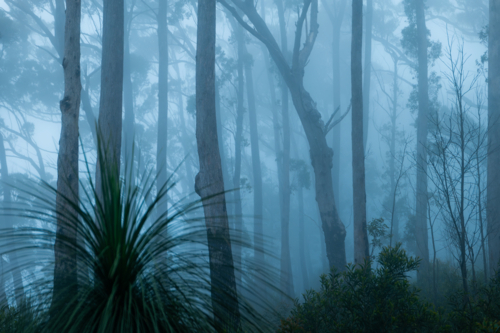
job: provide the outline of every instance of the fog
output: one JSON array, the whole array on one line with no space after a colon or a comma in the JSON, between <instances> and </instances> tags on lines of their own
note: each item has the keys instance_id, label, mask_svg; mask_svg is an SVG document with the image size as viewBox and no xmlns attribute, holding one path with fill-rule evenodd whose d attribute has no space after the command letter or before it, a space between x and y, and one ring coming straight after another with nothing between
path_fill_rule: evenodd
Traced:
<instances>
[{"instance_id":1,"label":"fog","mask_svg":"<svg viewBox=\"0 0 500 333\"><path fill-rule=\"evenodd\" d=\"M495 144L488 135L493 112L488 107L488 0L425 0L424 21L428 34L422 43L416 0L365 0L362 15L362 40L356 39L352 0L306 1L284 0L226 1L216 4L215 95L218 146L232 248L238 289L247 290L256 279L245 275L259 264L277 277L271 283L277 290L272 299L280 300L279 292L298 299L306 290L320 287L320 275L333 268L343 272L345 264L362 264L364 258L376 258L383 248L400 243L409 255L423 259L417 272L409 274L414 283L426 272L435 272L436 265L448 265L465 280L487 280L496 271L499 248L494 213L489 211L495 201L495 190L490 188L488 161ZM118 143L122 177L127 179L126 170L137 172L131 181L140 184L143 175L150 175L155 182L148 200L155 197L168 176L174 184L159 207L166 212L174 210L178 202L193 202L201 198L194 182L201 162L196 135L200 101L196 94L198 2L193 0L166 0L166 31L162 31L160 0L125 0L123 50L116 50L119 40L108 50L123 53L123 78L109 87L120 86L122 120L100 117L107 99L101 98L104 82L117 79L103 71L103 1L81 0L80 66L81 98L78 119L80 193L96 172L98 131L105 134L119 127ZM2 199L6 201L6 184L24 181L45 182L58 189L58 155L63 141L61 116L65 87L63 60L65 52L65 2L61 0L0 0L0 130L5 148L6 165L2 164ZM10 304L14 304L13 278L2 279ZM36 269L22 271L25 288L41 273ZM208 211L201 209L189 213L201 227ZM428 98L419 93L421 73L427 73ZM19 228L28 223L6 217L4 227ZM202 245L183 249L207 254ZM427 45L424 72L420 45ZM20 201L22 191L14 189L13 202ZM110 30L120 24L109 14ZM11 262L8 253L0 261ZM358 58L356 45L363 48Z\"/></svg>"}]
</instances>

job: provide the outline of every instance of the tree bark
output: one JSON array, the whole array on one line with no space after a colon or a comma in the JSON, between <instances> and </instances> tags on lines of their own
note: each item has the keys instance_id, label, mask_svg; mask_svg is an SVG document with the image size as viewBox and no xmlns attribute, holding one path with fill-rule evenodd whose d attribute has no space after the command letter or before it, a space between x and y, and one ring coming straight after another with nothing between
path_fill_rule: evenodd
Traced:
<instances>
[{"instance_id":1,"label":"tree bark","mask_svg":"<svg viewBox=\"0 0 500 333\"><path fill-rule=\"evenodd\" d=\"M215 48L216 26L216 0L198 0L198 18L196 64L196 133L200 170L195 179L195 189L198 195L202 198L206 223L209 255L212 305L216 329L220 331L224 329L231 331L237 331L240 327L240 317L228 221L217 133L215 101Z\"/></svg>"},{"instance_id":2,"label":"tree bark","mask_svg":"<svg viewBox=\"0 0 500 333\"><path fill-rule=\"evenodd\" d=\"M127 168L132 168L128 171L132 174L133 166L134 134L134 125L135 121L134 110L134 96L133 85L131 76L130 51L130 32L134 13L133 12L133 4L130 10L125 10L126 14L124 18L125 22L124 29L124 58L123 81L123 94L124 112L123 135L124 136L123 158L124 163Z\"/></svg>"},{"instance_id":3,"label":"tree bark","mask_svg":"<svg viewBox=\"0 0 500 333\"><path fill-rule=\"evenodd\" d=\"M393 240L395 245L399 240L399 217L398 212L395 206L396 200L396 182L397 184L396 177L395 161L396 155L396 141L397 123L398 97L399 93L398 86L398 59L393 55L394 68L393 85L393 105L391 117L391 126L390 157L389 161L391 194L392 201L391 208L392 213L391 216L391 224L393 228L392 233L391 244Z\"/></svg>"},{"instance_id":4,"label":"tree bark","mask_svg":"<svg viewBox=\"0 0 500 333\"><path fill-rule=\"evenodd\" d=\"M372 39L373 17L373 0L367 0L366 14L365 17L366 21L365 32L366 30L365 39L364 68L363 89L363 143L366 150L367 144L369 121L370 96L371 82L371 71L372 63L371 65L372 51Z\"/></svg>"},{"instance_id":5,"label":"tree bark","mask_svg":"<svg viewBox=\"0 0 500 333\"><path fill-rule=\"evenodd\" d=\"M353 216L354 226L354 258L355 264L359 265L363 264L365 259L369 257L369 248L366 221L366 202L365 179L365 165L363 135L363 93L362 70L362 39L363 17L363 0L353 0L352 9L352 35L351 58L351 79L352 101L352 156L353 178L353 204L354 212Z\"/></svg>"},{"instance_id":6,"label":"tree bark","mask_svg":"<svg viewBox=\"0 0 500 333\"><path fill-rule=\"evenodd\" d=\"M289 229L290 217L290 198L291 194L290 187L290 133L289 110L288 91L286 83L282 78L281 83L281 89L282 120L283 136L283 147L281 159L281 174L282 180L281 203L281 235L280 286L281 290L291 297L294 297L293 277L292 273L289 241L290 235ZM281 51L285 56L285 60L288 52L286 25L284 15L284 4L282 0L275 0L278 11L278 18L280 30L281 46Z\"/></svg>"},{"instance_id":7,"label":"tree bark","mask_svg":"<svg viewBox=\"0 0 500 333\"><path fill-rule=\"evenodd\" d=\"M340 42L341 28L347 2L346 0L341 0L341 2L336 15L332 20L333 28L333 101L333 110L341 109L341 91L340 50ZM332 129L333 139L332 145L334 152L332 174L333 188L336 200L335 202L336 206L339 206L340 185L340 162L341 140L341 124L339 124ZM341 113L335 118L339 119Z\"/></svg>"},{"instance_id":8,"label":"tree bark","mask_svg":"<svg viewBox=\"0 0 500 333\"><path fill-rule=\"evenodd\" d=\"M78 216L74 208L79 202L79 147L79 115L81 91L80 70L80 38L81 4L80 0L66 0L66 14L64 46L64 57L62 63L64 71L64 81L65 85L64 98L60 101L61 119L61 130L57 166L57 187L56 202L57 222L56 239L54 247L55 258L53 296L51 311L55 311L64 305L64 299L72 297L77 284L77 255L75 247L77 240L77 226Z\"/></svg>"},{"instance_id":9,"label":"tree bark","mask_svg":"<svg viewBox=\"0 0 500 333\"><path fill-rule=\"evenodd\" d=\"M418 271L418 279L426 277L429 269L429 254L428 243L427 220L427 144L428 122L428 109L429 105L428 90L427 35L427 31L425 19L425 7L424 0L417 0L416 5L417 32L418 42L418 108L417 131L417 170L416 193L416 233L417 255L422 260L420 268Z\"/></svg>"},{"instance_id":10,"label":"tree bark","mask_svg":"<svg viewBox=\"0 0 500 333\"><path fill-rule=\"evenodd\" d=\"M157 136L157 158L156 162L157 182L157 192L166 186L167 180L167 143L168 121L168 42L167 35L167 0L159 0L159 6L157 19L158 25L158 29L157 34L158 38L159 56L158 93L158 113ZM158 214L164 214L167 209L166 197L159 203L158 210Z\"/></svg>"},{"instance_id":11,"label":"tree bark","mask_svg":"<svg viewBox=\"0 0 500 333\"><path fill-rule=\"evenodd\" d=\"M304 204L303 187L299 185L297 200L298 198L298 203L299 235L299 247L301 268L303 287L306 291L309 286L309 282L307 265L306 254L305 234L304 221Z\"/></svg>"},{"instance_id":12,"label":"tree bark","mask_svg":"<svg viewBox=\"0 0 500 333\"><path fill-rule=\"evenodd\" d=\"M500 4L494 0L490 0L489 5L489 27L488 50L488 150L487 173L487 229L489 252L489 263L490 277L496 277L498 273L498 267L500 259L500 205L498 204L500 197L500 173L497 168L500 164Z\"/></svg>"},{"instance_id":13,"label":"tree bark","mask_svg":"<svg viewBox=\"0 0 500 333\"><path fill-rule=\"evenodd\" d=\"M102 200L101 185L101 174L100 167L104 164L108 167L113 167L117 178L119 178L121 146L122 122L122 106L124 55L124 0L105 0L103 6L103 22L102 45L100 108L98 122L98 135L100 135L101 154L98 157L96 176L96 185L95 187L98 200ZM102 161L103 157L106 161Z\"/></svg>"},{"instance_id":14,"label":"tree bark","mask_svg":"<svg viewBox=\"0 0 500 333\"><path fill-rule=\"evenodd\" d=\"M261 44L262 49L262 53L264 56L265 61L265 65L268 70L266 71L269 89L270 100L270 104L272 116L273 126L273 138L275 154L276 168L277 166L278 184L279 207L280 209L280 222L281 220L281 213L283 209L282 198L283 186L282 169L281 156L282 158L281 143L280 122L277 110L278 109L278 105L276 97L276 89L272 72L270 69L271 64L269 57L269 53L263 44ZM265 8L264 3L265 2L261 1L261 11L264 22L265 20Z\"/></svg>"},{"instance_id":15,"label":"tree bark","mask_svg":"<svg viewBox=\"0 0 500 333\"><path fill-rule=\"evenodd\" d=\"M244 63L243 65L244 50L242 42L243 36L243 29L235 23L233 26L237 39L238 59L237 66L238 80L237 103L236 128L235 139L235 157L233 178L234 198L234 216L235 224L234 229L238 238L242 238L243 218L241 196L241 190L240 192L241 182L242 147L244 104ZM234 251L235 265L237 269L236 275L238 286L241 282L241 276L240 272L241 268L241 246L235 245Z\"/></svg>"},{"instance_id":16,"label":"tree bark","mask_svg":"<svg viewBox=\"0 0 500 333\"><path fill-rule=\"evenodd\" d=\"M261 267L264 263L263 240L263 200L262 196L263 187L259 143L257 119L255 101L253 77L251 61L252 61L251 56L247 51L245 46L245 51L246 55L245 60L245 71L249 118L250 132L250 138L252 158L253 182L254 204L254 257L257 267Z\"/></svg>"}]
</instances>

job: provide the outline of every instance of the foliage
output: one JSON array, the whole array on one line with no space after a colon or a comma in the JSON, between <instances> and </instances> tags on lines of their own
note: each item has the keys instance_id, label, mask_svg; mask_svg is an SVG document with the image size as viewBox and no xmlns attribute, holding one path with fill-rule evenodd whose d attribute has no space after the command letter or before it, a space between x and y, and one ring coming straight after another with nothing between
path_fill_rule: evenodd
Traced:
<instances>
[{"instance_id":1,"label":"foliage","mask_svg":"<svg viewBox=\"0 0 500 333\"><path fill-rule=\"evenodd\" d=\"M27 333L35 332L40 320L35 311L32 310L30 303L26 303L17 308L6 305L0 309L0 333L16 333L20 332Z\"/></svg>"},{"instance_id":2,"label":"foliage","mask_svg":"<svg viewBox=\"0 0 500 333\"><path fill-rule=\"evenodd\" d=\"M376 248L380 248L383 246L383 242L391 235L388 234L389 228L385 223L384 218L377 218L379 219L374 218L368 223L367 227L368 235L372 238L371 243L371 250L370 254L372 257Z\"/></svg>"},{"instance_id":3,"label":"foliage","mask_svg":"<svg viewBox=\"0 0 500 333\"><path fill-rule=\"evenodd\" d=\"M100 169L102 182L102 200L98 197L87 166L90 188L82 185L82 195L78 203L66 199L76 213L65 212L62 216L77 228L78 240L77 245L70 239L61 238L64 243L76 251L78 266L78 289L63 290L62 305L52 299L53 287L53 276L38 274L28 289L36 293L36 301L18 309L4 307L0 323L6 333L13 327L30 325L42 332L121 332L214 332L211 314L212 301L210 293L212 286L208 278L209 265L199 251L191 251L193 246L203 249L207 231L192 219L187 221L186 215L201 206L199 201L171 204L167 212L158 211L159 203L174 185L170 181L154 195L155 183L146 175L141 184L136 184L135 177L126 170L123 177L117 177L116 165L102 165ZM33 198L31 206L22 205L5 214L15 214L45 222L48 227L28 227L2 231L2 253L26 253L20 268L45 265L42 270L53 271L53 244L55 237L56 212L53 203L57 189L45 183L44 188L33 186L25 192L26 196ZM240 303L245 329L254 331L261 322L248 303ZM33 256L33 247L38 252ZM198 229L189 226L199 225Z\"/></svg>"},{"instance_id":4,"label":"foliage","mask_svg":"<svg viewBox=\"0 0 500 333\"><path fill-rule=\"evenodd\" d=\"M370 260L366 261L364 265L358 266L349 265L346 271L341 273L335 271L321 277L321 291L308 290L304 296L304 303L296 301L290 317L283 321L279 332L430 332L435 330L441 319L440 315L430 305L419 300L417 289L413 288L407 278L407 273L418 268L419 260L409 257L398 243L395 247L385 247L378 256L379 267L371 271L368 267L372 266Z\"/></svg>"}]
</instances>

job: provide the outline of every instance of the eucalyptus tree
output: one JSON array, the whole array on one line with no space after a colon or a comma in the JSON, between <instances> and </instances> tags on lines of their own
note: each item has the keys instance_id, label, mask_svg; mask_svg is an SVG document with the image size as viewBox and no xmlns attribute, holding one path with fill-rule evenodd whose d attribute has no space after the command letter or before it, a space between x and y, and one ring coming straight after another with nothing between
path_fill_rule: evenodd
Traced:
<instances>
[{"instance_id":1,"label":"eucalyptus tree","mask_svg":"<svg viewBox=\"0 0 500 333\"><path fill-rule=\"evenodd\" d=\"M318 2L314 0L306 0L298 16L292 56L291 67L286 56L281 50L268 27L256 10L253 1L245 1L235 0L231 1L248 19L250 24L241 17L235 8L225 1L219 1L228 9L243 27L259 40L265 44L292 96L292 100L306 134L310 147L310 154L315 176L315 182L316 198L320 212L330 266L343 270L346 263L345 250L345 227L339 217L335 203L331 173L333 152L326 142L326 135L333 124L329 121L327 127L323 121L314 101L303 85L303 78L305 66L314 46L318 31ZM301 49L301 43L304 26L309 9L311 9L309 23L304 44Z\"/></svg>"},{"instance_id":2,"label":"eucalyptus tree","mask_svg":"<svg viewBox=\"0 0 500 333\"><path fill-rule=\"evenodd\" d=\"M419 272L419 279L425 278L429 268L429 254L427 220L427 206L428 202L427 195L427 152L428 118L430 113L436 111L436 103L429 100L429 83L438 86L438 77L432 73L430 79L428 68L441 54L441 43L429 41L429 32L426 26L425 0L411 1L405 0L404 4L405 12L410 25L403 29L401 44L407 56L411 58L417 58L413 68L417 74L418 82L410 98L409 104L419 112L416 123L417 131L416 164L417 171L416 180L416 219L415 234L417 255L423 260ZM435 93L439 89L433 89Z\"/></svg>"},{"instance_id":3,"label":"eucalyptus tree","mask_svg":"<svg viewBox=\"0 0 500 333\"><path fill-rule=\"evenodd\" d=\"M124 50L124 0L109 0L104 2L103 11L102 50L100 108L97 128L101 138L101 145L106 154L101 154L98 158L96 176L96 187L98 199L102 200L101 185L101 173L99 170L101 164L105 163L116 167L115 173L119 174L120 166L122 127L123 70ZM105 157L106 161L100 159Z\"/></svg>"},{"instance_id":4,"label":"eucalyptus tree","mask_svg":"<svg viewBox=\"0 0 500 333\"><path fill-rule=\"evenodd\" d=\"M363 125L364 117L362 70L362 42L363 20L363 4L362 0L353 0L352 7L352 34L351 57L351 81L352 103L352 157L353 177L354 239L354 258L355 264L362 265L369 256L369 249L366 216L366 201L365 178L364 129Z\"/></svg>"},{"instance_id":5,"label":"eucalyptus tree","mask_svg":"<svg viewBox=\"0 0 500 333\"><path fill-rule=\"evenodd\" d=\"M333 36L333 49L332 53L333 71L333 102L334 110L341 109L341 83L342 81L340 67L341 64L340 51L341 27L345 16L345 11L347 4L347 0L335 0L333 9L330 8L327 2L322 3L331 22L333 29L332 38ZM334 151L332 172L334 193L337 207L339 204L338 200L340 193L340 162L341 136L340 125L332 128L333 138L332 146ZM336 120L340 117L340 113L335 119Z\"/></svg>"},{"instance_id":6,"label":"eucalyptus tree","mask_svg":"<svg viewBox=\"0 0 500 333\"><path fill-rule=\"evenodd\" d=\"M198 0L196 64L196 136L200 168L199 172L195 178L195 190L202 199L204 210L208 244L210 268L211 292L215 325L219 330L228 329L236 332L240 327L240 315L237 294L232 251L227 213L221 162L218 142L215 100L215 51L216 29L216 0Z\"/></svg>"},{"instance_id":7,"label":"eucalyptus tree","mask_svg":"<svg viewBox=\"0 0 500 333\"><path fill-rule=\"evenodd\" d=\"M488 65L488 150L487 183L487 215L490 275L493 277L498 274L498 267L500 259L500 205L497 203L500 198L500 174L498 171L498 166L500 162L500 59L500 4L498 1L490 0L489 6Z\"/></svg>"},{"instance_id":8,"label":"eucalyptus tree","mask_svg":"<svg viewBox=\"0 0 500 333\"><path fill-rule=\"evenodd\" d=\"M281 210L280 214L281 220L281 242L280 265L281 276L280 277L280 288L288 295L293 296L293 279L290 254L290 234L289 230L290 218L290 201L291 197L290 180L290 138L289 93L285 79L282 76L280 82L281 96L282 134L283 142L280 159L281 161L281 189L280 194ZM283 54L286 64L290 63L288 47L288 40L285 17L285 8L286 2L282 0L274 0L277 8L280 34L280 40L281 54Z\"/></svg>"},{"instance_id":9,"label":"eucalyptus tree","mask_svg":"<svg viewBox=\"0 0 500 333\"><path fill-rule=\"evenodd\" d=\"M78 225L74 225L76 211L71 203L79 202L78 190L79 186L79 118L81 87L80 74L80 40L81 6L80 0L66 0L66 16L64 36L64 54L62 63L64 71L64 80L65 84L64 97L60 102L61 118L61 130L57 166L57 189L56 202L57 222L56 239L54 247L55 260L52 311L56 311L63 304L64 300L77 285L77 258L75 249Z\"/></svg>"},{"instance_id":10,"label":"eucalyptus tree","mask_svg":"<svg viewBox=\"0 0 500 333\"><path fill-rule=\"evenodd\" d=\"M168 51L167 0L160 0L158 8L157 19L158 27L157 31L158 41L158 48L159 52L158 57L158 113L157 136L156 166L157 182L157 188L159 189L167 185L167 142L168 120L168 81L169 71L168 60L169 62ZM161 213L167 209L165 201L159 207Z\"/></svg>"},{"instance_id":11,"label":"eucalyptus tree","mask_svg":"<svg viewBox=\"0 0 500 333\"><path fill-rule=\"evenodd\" d=\"M374 0L367 0L366 11L364 16L365 20L365 37L364 60L363 85L363 141L365 149L367 149L368 128L369 124L370 114L369 115L370 107L370 96L371 84L372 62L372 41L373 21L373 17L374 11L373 4Z\"/></svg>"}]
</instances>

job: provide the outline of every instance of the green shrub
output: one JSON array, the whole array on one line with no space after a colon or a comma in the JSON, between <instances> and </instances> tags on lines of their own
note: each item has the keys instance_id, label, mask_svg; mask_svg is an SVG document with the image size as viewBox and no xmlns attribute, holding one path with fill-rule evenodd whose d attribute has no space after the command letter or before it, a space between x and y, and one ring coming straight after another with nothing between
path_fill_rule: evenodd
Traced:
<instances>
[{"instance_id":1,"label":"green shrub","mask_svg":"<svg viewBox=\"0 0 500 333\"><path fill-rule=\"evenodd\" d=\"M417 288L412 287L407 277L408 272L417 269L419 261L408 256L399 243L396 247L384 247L378 257L378 268L371 269L373 263L369 259L361 266L348 265L346 271L340 273L335 271L321 277L321 287L319 291L310 290L306 292L302 304L297 300L289 318L283 320L279 332L414 332L433 332L438 330L441 322L441 315L435 311L432 305L419 300Z\"/></svg>"}]
</instances>

